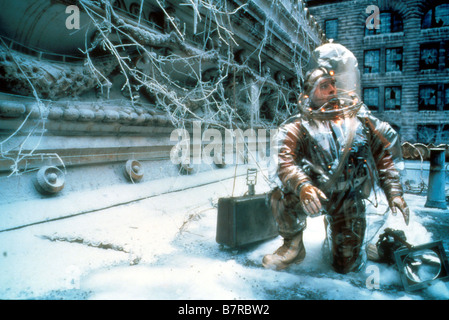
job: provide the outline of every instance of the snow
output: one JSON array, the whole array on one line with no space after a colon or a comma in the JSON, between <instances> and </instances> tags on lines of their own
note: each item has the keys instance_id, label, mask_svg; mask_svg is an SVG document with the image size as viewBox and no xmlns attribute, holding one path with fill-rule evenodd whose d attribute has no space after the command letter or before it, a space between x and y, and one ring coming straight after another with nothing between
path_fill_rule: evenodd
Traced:
<instances>
[{"instance_id":1,"label":"snow","mask_svg":"<svg viewBox=\"0 0 449 320\"><path fill-rule=\"evenodd\" d=\"M86 214L0 233L0 299L126 299L203 300L262 299L387 300L449 299L449 286L446 282L436 281L428 288L410 293L404 291L397 271L394 266L370 262L361 271L344 275L336 273L322 258L321 247L325 236L322 217L310 219L304 236L307 253L306 259L301 264L282 271L264 269L261 265L262 256L273 251L283 242L280 237L242 248L226 248L215 242L217 206L218 198L232 194L234 179L229 179L195 188L160 195ZM420 244L433 240L432 235L424 228L420 217L414 214L413 208L423 207L423 198L407 195L407 202L412 209L411 224L406 228L401 216L388 216L385 226L405 230L409 243ZM245 176L241 176L236 179L234 195L242 195L246 190ZM256 188L257 193L265 192L268 188L261 177ZM377 288L372 281L378 270Z\"/></svg>"}]
</instances>

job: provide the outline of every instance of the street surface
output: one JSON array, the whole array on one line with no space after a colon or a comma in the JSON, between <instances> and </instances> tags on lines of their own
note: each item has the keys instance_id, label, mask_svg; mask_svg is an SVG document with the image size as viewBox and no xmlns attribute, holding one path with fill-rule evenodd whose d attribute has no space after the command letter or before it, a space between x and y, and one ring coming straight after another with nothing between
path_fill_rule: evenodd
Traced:
<instances>
[{"instance_id":1,"label":"street surface","mask_svg":"<svg viewBox=\"0 0 449 320\"><path fill-rule=\"evenodd\" d=\"M0 232L0 299L143 299L186 300L195 299L220 300L243 299L268 300L307 299L338 300L449 299L449 284L438 280L429 288L411 293L404 292L398 273L394 266L367 263L379 270L378 287L371 285L372 268L345 275L335 273L322 259L320 251L324 235L322 218L309 219L305 239L307 256L302 264L281 272L263 269L260 262L264 254L273 252L282 242L280 237L243 248L235 249L223 247L215 242L218 197L241 196L247 191L245 175L229 179L182 191L169 193L68 218L33 225L9 231ZM409 231L420 244L431 240L443 240L447 252L449 233L449 210L423 208L427 197L407 194L406 199L413 211ZM260 174L255 193L262 193L268 191L268 186ZM394 226L405 227L400 216L391 218Z\"/></svg>"}]
</instances>

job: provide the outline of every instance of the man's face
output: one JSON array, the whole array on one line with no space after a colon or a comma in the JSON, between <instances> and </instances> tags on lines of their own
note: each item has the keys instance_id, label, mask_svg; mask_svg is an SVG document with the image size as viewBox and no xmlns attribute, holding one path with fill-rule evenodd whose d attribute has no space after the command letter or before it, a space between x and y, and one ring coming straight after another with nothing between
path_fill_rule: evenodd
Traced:
<instances>
[{"instance_id":1,"label":"man's face","mask_svg":"<svg viewBox=\"0 0 449 320\"><path fill-rule=\"evenodd\" d=\"M337 90L335 86L335 79L331 78L322 78L318 83L316 86L315 90L311 96L311 100L314 106L316 107L320 107L332 99L337 97Z\"/></svg>"}]
</instances>

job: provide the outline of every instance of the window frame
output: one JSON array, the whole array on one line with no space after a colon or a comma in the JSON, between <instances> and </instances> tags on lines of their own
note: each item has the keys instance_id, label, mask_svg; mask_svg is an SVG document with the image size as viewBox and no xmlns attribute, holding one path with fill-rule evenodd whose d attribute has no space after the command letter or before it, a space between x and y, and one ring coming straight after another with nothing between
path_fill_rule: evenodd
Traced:
<instances>
[{"instance_id":1,"label":"window frame","mask_svg":"<svg viewBox=\"0 0 449 320\"><path fill-rule=\"evenodd\" d=\"M449 69L449 41L445 41L444 44L444 67L447 69Z\"/></svg>"},{"instance_id":2,"label":"window frame","mask_svg":"<svg viewBox=\"0 0 449 320\"><path fill-rule=\"evenodd\" d=\"M449 111L449 83L445 84L444 84L443 88L443 92L442 103L443 111Z\"/></svg>"},{"instance_id":3,"label":"window frame","mask_svg":"<svg viewBox=\"0 0 449 320\"><path fill-rule=\"evenodd\" d=\"M418 110L421 111L438 111L438 85L434 84L421 84L423 85L419 85L418 94ZM422 97L422 91L426 89L431 89L433 88L435 92L434 98L435 100L435 104L428 104L424 105L421 103Z\"/></svg>"},{"instance_id":4,"label":"window frame","mask_svg":"<svg viewBox=\"0 0 449 320\"><path fill-rule=\"evenodd\" d=\"M404 26L402 17L399 13L392 11L381 11L379 15L380 23L378 28L369 29L365 25L365 36L385 34L403 32ZM382 27L382 21L386 21L386 15L389 15L389 22L388 27Z\"/></svg>"},{"instance_id":5,"label":"window frame","mask_svg":"<svg viewBox=\"0 0 449 320\"><path fill-rule=\"evenodd\" d=\"M403 56L404 58L403 52L403 48L401 47L397 47L393 48L386 48L385 53L385 71L388 72L402 72L403 64ZM400 59L394 60L396 59L388 59L389 55L388 52L394 50L400 51ZM394 65L398 65L397 61L400 61L399 66L399 70L389 70L389 67L390 63L392 63ZM394 53L397 55L398 55L398 53Z\"/></svg>"},{"instance_id":6,"label":"window frame","mask_svg":"<svg viewBox=\"0 0 449 320\"><path fill-rule=\"evenodd\" d=\"M449 3L442 3L432 7L423 14L421 24L421 29L432 29L444 27L449 27ZM440 8L446 6L447 14L445 15L446 17L446 21L442 20L443 24L439 26L436 20L437 8ZM426 21L429 20L430 18L430 21Z\"/></svg>"},{"instance_id":7,"label":"window frame","mask_svg":"<svg viewBox=\"0 0 449 320\"><path fill-rule=\"evenodd\" d=\"M370 111L380 111L380 92L379 87L366 87L364 88L363 89L363 101ZM367 99L367 92L368 90L372 90L377 92L377 107L376 105L374 109L372 106L374 106L370 104L371 101L371 97L369 97L370 99Z\"/></svg>"},{"instance_id":8,"label":"window frame","mask_svg":"<svg viewBox=\"0 0 449 320\"><path fill-rule=\"evenodd\" d=\"M420 49L419 66L420 70L437 70L439 65L439 59L440 53L439 55L440 47L440 43L438 42L434 42L430 43L425 43L420 45ZM426 50L431 50L429 49L437 51L436 52L436 60L435 62L431 64L425 63L423 61L423 51Z\"/></svg>"},{"instance_id":9,"label":"window frame","mask_svg":"<svg viewBox=\"0 0 449 320\"><path fill-rule=\"evenodd\" d=\"M365 50L364 53L364 67L363 65L364 74L378 74L382 71L380 70L381 50L379 49L371 49L369 50ZM370 69L369 73L368 71L367 73L367 68L371 68L369 67L371 66L367 66L367 53L369 53L370 52L377 52L377 72L374 72ZM376 60L373 61L376 62Z\"/></svg>"},{"instance_id":10,"label":"window frame","mask_svg":"<svg viewBox=\"0 0 449 320\"><path fill-rule=\"evenodd\" d=\"M326 38L336 40L338 40L339 31L338 33L339 26L339 22L338 18L334 19L329 19L324 21L324 28L326 36ZM336 24L335 29L334 33L335 31L336 36L334 37L329 37L328 34L328 23L330 23L331 22L335 22Z\"/></svg>"},{"instance_id":11,"label":"window frame","mask_svg":"<svg viewBox=\"0 0 449 320\"><path fill-rule=\"evenodd\" d=\"M402 87L400 86L388 86L384 88L384 111L394 111L401 110L402 106ZM394 100L396 101L395 106L392 108L389 107L389 105L388 101L393 101L393 99L391 99L387 100L387 91L390 90L390 96L393 90L394 90L396 97ZM399 93L399 99L397 96Z\"/></svg>"}]
</instances>

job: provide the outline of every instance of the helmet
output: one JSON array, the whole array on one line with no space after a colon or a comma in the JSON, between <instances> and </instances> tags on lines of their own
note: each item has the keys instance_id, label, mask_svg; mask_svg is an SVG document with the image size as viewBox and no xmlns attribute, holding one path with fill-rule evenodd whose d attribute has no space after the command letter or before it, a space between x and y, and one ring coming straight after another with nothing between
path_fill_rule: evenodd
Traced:
<instances>
[{"instance_id":1,"label":"helmet","mask_svg":"<svg viewBox=\"0 0 449 320\"><path fill-rule=\"evenodd\" d=\"M358 63L357 59L352 52L342 45L334 43L327 43L315 49L312 53L307 69L311 75L313 71L318 69L327 71L327 74L332 75L336 81L336 85L340 95L355 95L360 96L360 72L358 68ZM306 82L308 82L307 75L306 76Z\"/></svg>"},{"instance_id":2,"label":"helmet","mask_svg":"<svg viewBox=\"0 0 449 320\"><path fill-rule=\"evenodd\" d=\"M360 73L358 67L358 62L354 54L345 47L339 44L333 43L327 43L317 48L313 51L307 67L308 71L305 76L304 89L300 102L303 111L307 112L315 118L325 119L344 116L356 114L361 106L360 91ZM331 78L337 90L336 98L333 99L321 106L312 105L310 98L314 93L318 85L325 78Z\"/></svg>"},{"instance_id":3,"label":"helmet","mask_svg":"<svg viewBox=\"0 0 449 320\"><path fill-rule=\"evenodd\" d=\"M304 85L304 94L309 96L313 93L313 89L316 88L317 84L324 78L333 78L334 74L334 71L330 70L330 71L325 68L316 68L318 69L313 69L307 72L305 79L306 79Z\"/></svg>"}]
</instances>

